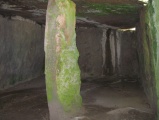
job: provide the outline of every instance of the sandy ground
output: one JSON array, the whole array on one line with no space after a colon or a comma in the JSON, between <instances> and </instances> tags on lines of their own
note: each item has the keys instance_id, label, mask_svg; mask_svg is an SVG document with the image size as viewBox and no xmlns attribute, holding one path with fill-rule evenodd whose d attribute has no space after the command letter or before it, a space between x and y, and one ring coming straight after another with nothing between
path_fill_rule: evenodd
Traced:
<instances>
[{"instance_id":1,"label":"sandy ground","mask_svg":"<svg viewBox=\"0 0 159 120\"><path fill-rule=\"evenodd\" d=\"M72 120L155 120L155 119L147 99L143 91L141 86L136 82L132 81L125 81L117 79L112 82L107 80L99 82L98 78L97 80L92 80L95 82L86 82L82 83L81 92L83 99L83 108L79 114ZM0 120L49 120L48 115L48 111L46 95L44 77L40 77L33 80L16 86L0 92Z\"/></svg>"}]
</instances>

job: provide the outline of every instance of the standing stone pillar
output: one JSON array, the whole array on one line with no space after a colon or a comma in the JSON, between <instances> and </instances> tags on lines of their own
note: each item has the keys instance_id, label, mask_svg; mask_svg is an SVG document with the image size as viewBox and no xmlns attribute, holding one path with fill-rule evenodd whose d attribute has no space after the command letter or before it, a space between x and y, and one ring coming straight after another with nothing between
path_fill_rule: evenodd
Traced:
<instances>
[{"instance_id":1,"label":"standing stone pillar","mask_svg":"<svg viewBox=\"0 0 159 120\"><path fill-rule=\"evenodd\" d=\"M70 115L80 108L82 102L80 94L80 87L81 83L80 78L80 70L78 64L78 60L79 54L76 45L76 41L75 24L76 20L75 13L76 9L75 8L75 4L70 0L49 0L47 11L46 20L45 41L45 64L46 86L48 102L48 103L50 115L50 120L70 120Z\"/></svg>"}]
</instances>

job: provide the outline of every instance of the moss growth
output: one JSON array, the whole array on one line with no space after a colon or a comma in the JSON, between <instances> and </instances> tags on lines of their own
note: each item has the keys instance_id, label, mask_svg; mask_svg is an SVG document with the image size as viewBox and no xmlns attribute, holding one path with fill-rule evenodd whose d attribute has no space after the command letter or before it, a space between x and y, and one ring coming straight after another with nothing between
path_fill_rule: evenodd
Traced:
<instances>
[{"instance_id":1,"label":"moss growth","mask_svg":"<svg viewBox=\"0 0 159 120\"><path fill-rule=\"evenodd\" d=\"M47 93L48 101L51 102L57 99L58 102L62 105L64 110L67 111L73 111L73 110L78 108L81 106L82 100L80 94L80 87L81 83L80 78L80 70L78 64L78 60L79 54L76 47L76 43L75 24L76 19L75 16L75 4L69 0L55 0L55 2L52 2L52 6L48 8L47 17L47 24L45 36L45 46L46 64L45 69L46 79ZM48 5L51 5L51 1L50 4Z\"/></svg>"},{"instance_id":2,"label":"moss growth","mask_svg":"<svg viewBox=\"0 0 159 120\"><path fill-rule=\"evenodd\" d=\"M155 68L154 64L155 60L154 49L154 43L155 37L153 35L154 29L154 25L152 21L151 20L152 10L151 12L152 8L151 10L150 5L149 3L147 7L146 14L144 24L144 29L145 27L144 34L144 39L143 43L144 41L143 47L148 50L144 50L144 62L145 60L144 65L146 82L148 89L149 90L147 90L150 97L151 103L153 103L155 105L157 104L153 102L157 101L155 100L156 98L155 83L154 78L155 80L155 73L154 66ZM155 108L155 106L152 107Z\"/></svg>"},{"instance_id":3,"label":"moss growth","mask_svg":"<svg viewBox=\"0 0 159 120\"><path fill-rule=\"evenodd\" d=\"M81 82L80 81L80 70L78 64L78 60L79 54L76 47L76 43L75 38L76 40L75 27L75 19L76 21L75 14L75 4L70 1L64 1L66 2L59 3L59 9L61 16L64 16L64 23L63 25L59 25L62 23L58 23L59 28L60 46L60 51L58 52L57 71L57 91L59 98L60 101L66 111L68 111L75 107L75 108L79 108L77 107L81 106L80 87Z\"/></svg>"},{"instance_id":4,"label":"moss growth","mask_svg":"<svg viewBox=\"0 0 159 120\"><path fill-rule=\"evenodd\" d=\"M157 0L150 0L147 7L147 13L145 19L146 17L145 26L144 36L143 46L144 50L144 65L145 73L147 77L147 81L150 96L151 96L152 102L156 102L154 103L158 105L154 107L158 109L157 113L159 113L159 12L158 9L159 5L159 1ZM158 115L158 120L159 118L159 114Z\"/></svg>"},{"instance_id":5,"label":"moss growth","mask_svg":"<svg viewBox=\"0 0 159 120\"><path fill-rule=\"evenodd\" d=\"M47 14L47 19L46 26L48 26L45 32L45 71L46 87L48 103L52 102L54 98L58 97L57 96L55 92L56 88L56 80L55 82L56 74L55 70L56 68L56 49L55 51L56 41L52 39L55 38L56 31L54 30L56 27L56 19L58 15L57 8L54 3L54 2L53 2L49 5L52 7L48 7Z\"/></svg>"},{"instance_id":6,"label":"moss growth","mask_svg":"<svg viewBox=\"0 0 159 120\"><path fill-rule=\"evenodd\" d=\"M155 59L156 62L157 56L157 46L156 35L155 37L156 33L156 30L155 25L153 20L151 20L154 13L154 9L152 5L152 4L151 0L150 3L148 5L147 19L146 20L148 21L146 21L149 27L149 31L151 39L152 39L153 45L152 44L153 48L153 55Z\"/></svg>"},{"instance_id":7,"label":"moss growth","mask_svg":"<svg viewBox=\"0 0 159 120\"><path fill-rule=\"evenodd\" d=\"M154 29L155 33L153 33L151 34L155 37L153 38L156 38L153 45L155 49L154 52L155 57L156 55L156 59L154 64L155 70L155 75L156 85L157 99L157 103L158 113L157 111L158 115L158 120L159 118L159 10L158 12L159 5L159 1L157 0L153 0L151 3L154 9L154 13L152 15L150 20L153 20L155 28Z\"/></svg>"},{"instance_id":8,"label":"moss growth","mask_svg":"<svg viewBox=\"0 0 159 120\"><path fill-rule=\"evenodd\" d=\"M50 72L45 72L46 76L46 84L47 88L46 86L47 94L47 98L48 102L52 101L53 99L53 85L54 83L52 77L52 73ZM54 95L54 97L55 97L55 96Z\"/></svg>"},{"instance_id":9,"label":"moss growth","mask_svg":"<svg viewBox=\"0 0 159 120\"><path fill-rule=\"evenodd\" d=\"M79 11L78 15L81 14L85 15L88 14L94 14L100 16L112 14L116 15L120 14L118 15L131 14L138 14L139 6L135 5L125 4L109 4L93 3L85 3L83 6L83 10L81 11Z\"/></svg>"}]
</instances>

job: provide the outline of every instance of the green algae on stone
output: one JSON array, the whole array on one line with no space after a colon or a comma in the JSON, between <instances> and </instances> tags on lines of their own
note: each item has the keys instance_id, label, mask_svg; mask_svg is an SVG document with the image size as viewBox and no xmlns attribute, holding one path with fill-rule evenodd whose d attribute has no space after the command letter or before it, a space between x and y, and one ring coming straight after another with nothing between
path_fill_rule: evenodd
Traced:
<instances>
[{"instance_id":1,"label":"green algae on stone","mask_svg":"<svg viewBox=\"0 0 159 120\"><path fill-rule=\"evenodd\" d=\"M150 77L149 83L151 88L149 88L151 92L150 93L153 98L149 98L155 100L152 102L156 102L157 106L156 105L158 116L158 120L159 118L159 10L158 12L159 5L159 1L157 0L150 0L147 6L147 11L145 18L145 28L147 33L144 33L144 43L143 45L145 49L144 52L144 60L145 70L146 74L151 74L151 77L150 75L147 77ZM150 81L150 80L154 80L155 81Z\"/></svg>"},{"instance_id":2,"label":"green algae on stone","mask_svg":"<svg viewBox=\"0 0 159 120\"><path fill-rule=\"evenodd\" d=\"M154 7L154 12L152 18L154 18L150 20L153 20L155 28L155 33L157 34L152 33L154 36L155 34L156 40L155 44L156 42L157 46L157 48L155 45L155 49L157 49L155 52L157 53L153 54L157 56L156 59L155 64L154 62L155 70L155 75L156 85L157 99L157 103L158 113L157 111L158 115L158 120L159 118L159 10L158 12L159 5L159 1L157 0L153 0L152 3L153 9Z\"/></svg>"},{"instance_id":3,"label":"green algae on stone","mask_svg":"<svg viewBox=\"0 0 159 120\"><path fill-rule=\"evenodd\" d=\"M45 43L46 63L46 67L45 72L46 76L47 92L48 101L53 101L56 96L58 100L61 105L65 111L73 111L73 110L78 108L81 106L82 100L80 94L80 87L81 83L80 78L80 70L78 64L78 60L79 54L76 45L76 41L75 24L76 20L75 13L75 4L69 0L55 0L55 2L52 7L48 8L48 13L49 17L47 19L48 23L47 24L45 35L45 39L46 39Z\"/></svg>"},{"instance_id":4,"label":"green algae on stone","mask_svg":"<svg viewBox=\"0 0 159 120\"><path fill-rule=\"evenodd\" d=\"M75 13L75 6L73 2L69 1L64 1L66 2L59 3L59 9L61 16L65 16L64 21L65 23L59 27L60 45L60 46L57 58L58 58L57 65L58 63L57 70L57 80L56 78L57 84L57 91L59 98L60 101L66 111L71 110L71 108L75 107L79 107L81 105L80 88L81 81L80 80L80 70L78 64L78 60L79 54L76 45L76 40L75 42L76 37L75 28L75 20L76 22Z\"/></svg>"},{"instance_id":5,"label":"green algae on stone","mask_svg":"<svg viewBox=\"0 0 159 120\"><path fill-rule=\"evenodd\" d=\"M125 4L109 4L93 3L85 3L83 6L83 10L79 11L78 15L79 14L84 14L82 15L89 14L94 14L100 16L112 14L115 15L121 14L119 15L124 14L138 14L138 12L139 6L135 5Z\"/></svg>"},{"instance_id":6,"label":"green algae on stone","mask_svg":"<svg viewBox=\"0 0 159 120\"><path fill-rule=\"evenodd\" d=\"M48 103L52 102L54 98L57 98L56 91L55 93L56 89L56 80L55 82L56 76L56 41L52 38L55 38L56 30L56 19L58 14L57 9L57 8L54 3L55 2L49 2L51 3L47 9L47 13L45 34L45 71L46 87Z\"/></svg>"},{"instance_id":7,"label":"green algae on stone","mask_svg":"<svg viewBox=\"0 0 159 120\"><path fill-rule=\"evenodd\" d=\"M154 9L152 5L152 3L151 1L148 5L148 9L147 14L146 21L150 29L149 28L149 33L153 43L152 47L153 45L153 55L155 59L153 60L155 60L154 63L157 59L157 42L156 38L157 40L156 35L156 30L154 20L153 21L152 17L154 13Z\"/></svg>"},{"instance_id":8,"label":"green algae on stone","mask_svg":"<svg viewBox=\"0 0 159 120\"><path fill-rule=\"evenodd\" d=\"M154 102L156 97L155 86L155 81L152 81L155 79L154 64L155 57L153 53L154 53L153 45L154 45L153 43L154 39L153 39L154 37L152 36L152 32L151 30L153 25L154 24L150 25L152 21L151 21L149 12L150 13L149 9L147 9L146 12L145 17L145 21L143 21L144 30L143 31L143 43L142 41L143 47L143 51L144 59L142 64L144 64L145 79L146 79L145 81L146 85L148 88L147 92L150 97L149 99L151 102L152 103ZM148 4L147 8L149 6Z\"/></svg>"}]
</instances>

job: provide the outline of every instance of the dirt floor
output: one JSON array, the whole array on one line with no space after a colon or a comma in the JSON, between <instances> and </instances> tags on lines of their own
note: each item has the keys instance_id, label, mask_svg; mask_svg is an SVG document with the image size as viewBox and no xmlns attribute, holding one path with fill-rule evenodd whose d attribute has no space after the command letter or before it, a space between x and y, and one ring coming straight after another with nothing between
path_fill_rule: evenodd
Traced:
<instances>
[{"instance_id":1,"label":"dirt floor","mask_svg":"<svg viewBox=\"0 0 159 120\"><path fill-rule=\"evenodd\" d=\"M82 82L81 93L83 99L83 108L78 116L72 119L74 120L155 120L155 119L147 99L143 91L141 86L135 80L119 79L109 80L105 78L93 80ZM45 84L44 77L40 77L33 80L16 86L0 92L0 120L49 120L48 115L47 98L46 100Z\"/></svg>"}]
</instances>

